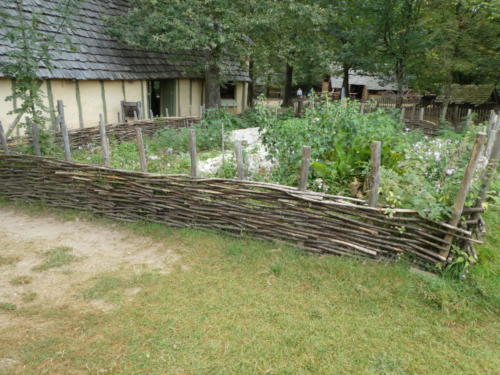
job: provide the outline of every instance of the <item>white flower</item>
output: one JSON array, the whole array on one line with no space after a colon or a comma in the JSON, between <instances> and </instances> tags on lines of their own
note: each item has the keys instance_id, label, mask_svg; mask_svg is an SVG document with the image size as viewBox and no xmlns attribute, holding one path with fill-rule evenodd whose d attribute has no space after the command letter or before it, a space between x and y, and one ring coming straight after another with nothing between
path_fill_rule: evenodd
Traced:
<instances>
[{"instance_id":1,"label":"white flower","mask_svg":"<svg viewBox=\"0 0 500 375\"><path fill-rule=\"evenodd\" d=\"M441 153L439 152L434 152L434 156L436 161L439 161L441 158Z\"/></svg>"},{"instance_id":2,"label":"white flower","mask_svg":"<svg viewBox=\"0 0 500 375\"><path fill-rule=\"evenodd\" d=\"M149 156L149 159L152 160L158 160L159 158L159 157L155 155L153 155Z\"/></svg>"},{"instance_id":3,"label":"white flower","mask_svg":"<svg viewBox=\"0 0 500 375\"><path fill-rule=\"evenodd\" d=\"M450 176L451 175L455 172L455 169L446 169L445 171L446 175Z\"/></svg>"}]
</instances>

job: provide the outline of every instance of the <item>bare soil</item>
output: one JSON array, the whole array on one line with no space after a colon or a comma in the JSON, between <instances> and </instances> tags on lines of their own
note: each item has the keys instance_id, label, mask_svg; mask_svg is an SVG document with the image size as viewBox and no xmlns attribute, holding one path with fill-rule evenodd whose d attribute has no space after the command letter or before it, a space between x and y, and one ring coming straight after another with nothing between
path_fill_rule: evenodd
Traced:
<instances>
[{"instance_id":1,"label":"bare soil","mask_svg":"<svg viewBox=\"0 0 500 375\"><path fill-rule=\"evenodd\" d=\"M79 219L67 221L55 216L30 216L15 208L0 208L0 256L14 256L19 260L11 264L0 265L0 302L14 305L18 308L47 303L53 306L87 303L88 307L106 311L114 307L102 301L93 301L85 302L75 296L75 291L87 281L104 272L124 271L131 274L154 270L167 274L174 263L179 260L179 256L165 244L147 237L143 237L112 224L106 224L83 221ZM76 259L69 264L42 271L34 271L33 267L43 263L45 251L59 247L70 247ZM18 323L8 312L0 310L0 329ZM28 283L15 283L22 276ZM130 296L138 291L132 290Z\"/></svg>"}]
</instances>

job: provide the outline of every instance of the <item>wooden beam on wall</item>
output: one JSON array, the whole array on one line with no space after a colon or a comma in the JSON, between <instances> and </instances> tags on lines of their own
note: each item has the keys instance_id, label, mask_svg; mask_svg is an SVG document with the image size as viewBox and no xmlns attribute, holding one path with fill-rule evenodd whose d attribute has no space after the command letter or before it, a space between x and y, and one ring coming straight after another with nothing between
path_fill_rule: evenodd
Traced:
<instances>
[{"instance_id":1,"label":"wooden beam on wall","mask_svg":"<svg viewBox=\"0 0 500 375\"><path fill-rule=\"evenodd\" d=\"M103 109L104 121L106 125L108 122L107 111L106 96L105 91L105 87L104 80L100 80L101 92L102 105Z\"/></svg>"},{"instance_id":2,"label":"wooden beam on wall","mask_svg":"<svg viewBox=\"0 0 500 375\"><path fill-rule=\"evenodd\" d=\"M55 112L54 100L52 87L50 78L46 80L47 91L47 95L49 107L49 115L53 130L54 129L56 125L55 124L56 119Z\"/></svg>"},{"instance_id":3,"label":"wooden beam on wall","mask_svg":"<svg viewBox=\"0 0 500 375\"><path fill-rule=\"evenodd\" d=\"M78 111L79 121L79 125L80 129L83 129L84 127L83 115L81 97L79 81L77 80L75 80L75 84L76 98Z\"/></svg>"}]
</instances>

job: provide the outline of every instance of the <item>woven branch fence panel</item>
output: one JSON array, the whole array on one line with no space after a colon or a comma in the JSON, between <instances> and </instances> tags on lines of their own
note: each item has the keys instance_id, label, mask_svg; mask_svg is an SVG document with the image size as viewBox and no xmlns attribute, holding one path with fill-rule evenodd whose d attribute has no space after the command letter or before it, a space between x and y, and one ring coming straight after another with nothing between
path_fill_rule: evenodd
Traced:
<instances>
[{"instance_id":1,"label":"woven branch fence panel","mask_svg":"<svg viewBox=\"0 0 500 375\"><path fill-rule=\"evenodd\" d=\"M258 238L283 241L317 253L328 253L376 258L395 258L406 253L419 263L435 263L447 261L440 253L448 245L444 239L447 234L451 234L455 243L471 240L472 232L421 217L416 211L407 209L394 209L389 213L383 208L369 208L363 200L309 192L303 192L291 187L245 181L225 179L197 179L181 175L159 175L121 170L68 162L56 159L22 155L0 155L0 194L14 200L31 201L42 201L51 206L85 210L123 221L145 221L177 227L188 227L221 230L237 235L244 233Z\"/></svg>"},{"instance_id":2,"label":"woven branch fence panel","mask_svg":"<svg viewBox=\"0 0 500 375\"><path fill-rule=\"evenodd\" d=\"M139 120L130 122L111 124L106 124L106 132L109 138L121 141L127 141L134 140L136 136L135 127L141 127L143 135L152 135L158 131L167 128L181 128L199 122L198 118L184 118L161 118L150 120ZM100 140L100 134L99 127L89 127L81 129L74 129L69 131L69 136L71 147L82 147L91 144L99 144ZM28 136L24 137L8 139L10 147L15 149L16 145L30 143L32 139ZM62 143L62 137L61 133L56 133L55 138L56 142Z\"/></svg>"}]
</instances>

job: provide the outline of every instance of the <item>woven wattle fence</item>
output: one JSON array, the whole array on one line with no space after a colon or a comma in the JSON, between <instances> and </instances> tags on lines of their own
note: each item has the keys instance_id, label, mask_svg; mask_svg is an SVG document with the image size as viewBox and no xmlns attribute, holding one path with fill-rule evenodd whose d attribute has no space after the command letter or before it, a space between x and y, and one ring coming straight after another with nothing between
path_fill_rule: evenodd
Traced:
<instances>
[{"instance_id":1,"label":"woven wattle fence","mask_svg":"<svg viewBox=\"0 0 500 375\"><path fill-rule=\"evenodd\" d=\"M136 135L135 128L140 127L144 135L152 135L158 131L167 128L180 128L185 127L191 124L199 122L199 118L160 118L144 120L139 120L122 123L106 124L106 132L109 138L121 141L129 141L135 139ZM99 144L100 140L100 132L99 127L89 127L81 129L75 129L68 131L71 147L82 147L91 144ZM30 143L32 138L26 137L15 138L9 139L8 143L11 148L15 149L15 145ZM62 134L59 132L55 134L55 140L62 144Z\"/></svg>"},{"instance_id":2,"label":"woven wattle fence","mask_svg":"<svg viewBox=\"0 0 500 375\"><path fill-rule=\"evenodd\" d=\"M264 239L280 240L317 253L328 253L376 258L393 258L406 254L419 261L429 263L446 262L445 258L440 254L447 246L446 235L452 235L453 243L470 242L472 234L468 231L421 217L416 211L407 209L391 209L368 207L363 200L296 190L292 187L228 179L204 179L178 175L159 175L113 169L69 162L55 159L23 155L0 155L0 195L16 200L29 201L42 201L51 206L85 210L123 221L145 221L164 224L168 226L202 228L221 230L237 235L244 234Z\"/></svg>"}]
</instances>

